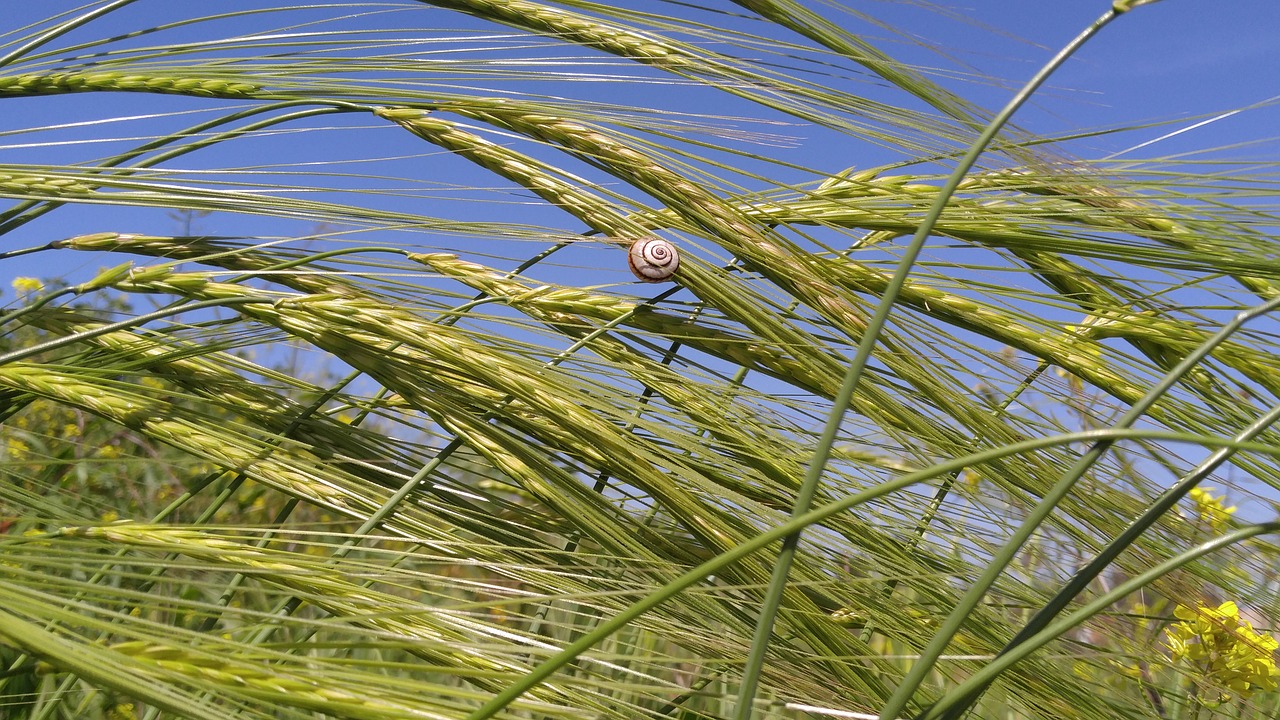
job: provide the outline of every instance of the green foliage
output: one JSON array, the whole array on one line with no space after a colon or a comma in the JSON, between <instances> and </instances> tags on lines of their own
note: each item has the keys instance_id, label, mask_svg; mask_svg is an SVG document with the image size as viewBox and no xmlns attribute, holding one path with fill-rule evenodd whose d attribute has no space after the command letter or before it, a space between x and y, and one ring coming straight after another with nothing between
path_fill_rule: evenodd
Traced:
<instances>
[{"instance_id":1,"label":"green foliage","mask_svg":"<svg viewBox=\"0 0 1280 720\"><path fill-rule=\"evenodd\" d=\"M865 38L860 14L784 0L742 0L749 23L679 4L647 8L493 0L261 7L206 16L115 0L9 29L0 63L0 101L30 108L9 130L48 154L0 163L0 261L106 267L90 278L19 279L0 319L0 716L16 718L780 718L827 717L1154 718L1275 717L1276 525L1258 524L1280 487L1276 300L1274 160L1151 158L1139 163L1062 159L1052 141L1011 125L980 155L990 115ZM681 250L673 286L641 285L626 270L630 244L654 235ZM1142 2L1116 3L1080 40L1111 22L1142 23ZM101 144L64 146L63 123L88 130Z\"/></svg>"}]
</instances>

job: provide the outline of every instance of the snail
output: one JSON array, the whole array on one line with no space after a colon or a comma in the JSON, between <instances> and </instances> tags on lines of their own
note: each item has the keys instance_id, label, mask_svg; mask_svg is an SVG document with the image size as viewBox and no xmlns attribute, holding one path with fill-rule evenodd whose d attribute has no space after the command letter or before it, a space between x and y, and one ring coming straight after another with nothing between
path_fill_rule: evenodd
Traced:
<instances>
[{"instance_id":1,"label":"snail","mask_svg":"<svg viewBox=\"0 0 1280 720\"><path fill-rule=\"evenodd\" d=\"M657 237L645 237L634 242L630 247L628 263L633 274L643 282L656 283L670 280L679 266L679 256L676 247L668 241Z\"/></svg>"}]
</instances>

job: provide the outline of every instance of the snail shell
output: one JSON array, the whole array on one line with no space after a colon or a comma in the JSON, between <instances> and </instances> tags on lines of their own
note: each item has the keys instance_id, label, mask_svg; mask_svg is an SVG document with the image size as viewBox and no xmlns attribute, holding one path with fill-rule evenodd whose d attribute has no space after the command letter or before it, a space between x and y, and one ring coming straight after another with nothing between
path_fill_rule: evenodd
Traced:
<instances>
[{"instance_id":1,"label":"snail shell","mask_svg":"<svg viewBox=\"0 0 1280 720\"><path fill-rule=\"evenodd\" d=\"M679 257L677 249L672 243L657 237L645 237L634 242L630 248L628 262L632 273L643 282L655 283L669 280L679 267Z\"/></svg>"}]
</instances>

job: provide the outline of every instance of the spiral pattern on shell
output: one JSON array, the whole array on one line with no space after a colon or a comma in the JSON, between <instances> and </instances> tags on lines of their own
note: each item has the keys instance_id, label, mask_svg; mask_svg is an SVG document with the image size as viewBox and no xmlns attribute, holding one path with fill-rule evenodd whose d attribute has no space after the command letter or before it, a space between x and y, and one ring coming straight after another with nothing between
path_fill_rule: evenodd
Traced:
<instances>
[{"instance_id":1,"label":"spiral pattern on shell","mask_svg":"<svg viewBox=\"0 0 1280 720\"><path fill-rule=\"evenodd\" d=\"M630 249L628 263L633 274L643 282L657 283L669 280L679 267L679 256L676 247L668 241L657 237L645 237L633 243Z\"/></svg>"}]
</instances>

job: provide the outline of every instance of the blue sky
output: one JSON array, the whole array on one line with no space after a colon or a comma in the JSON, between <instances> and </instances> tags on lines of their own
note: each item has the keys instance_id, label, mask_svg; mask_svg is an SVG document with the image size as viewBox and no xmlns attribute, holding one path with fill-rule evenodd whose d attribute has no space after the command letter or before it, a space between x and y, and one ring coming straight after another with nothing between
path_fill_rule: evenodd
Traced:
<instances>
[{"instance_id":1,"label":"blue sky","mask_svg":"<svg viewBox=\"0 0 1280 720\"><path fill-rule=\"evenodd\" d=\"M1018 115L1017 122L1039 133L1063 133L1091 127L1123 126L1143 121L1167 120L1219 113L1265 101L1280 93L1275 71L1280 67L1275 48L1276 29L1280 27L1280 4L1264 0L1219 3L1166 0L1139 8L1106 28L1055 74L1032 106ZM950 6L964 20L918 11L912 15L923 19L918 32L946 46L956 46L956 59L971 62L987 72L1018 81L1029 77L1041 63L1098 15L1103 3L1075 1L982 2ZM1196 134L1151 150L1154 155L1275 136L1275 109L1248 113L1213 125ZM1082 156L1096 157L1160 135L1152 132L1082 143ZM1000 28L1023 40L1006 39L975 28L966 30L964 21ZM996 108L1009 96L1007 91L980 92L987 107Z\"/></svg>"}]
</instances>

